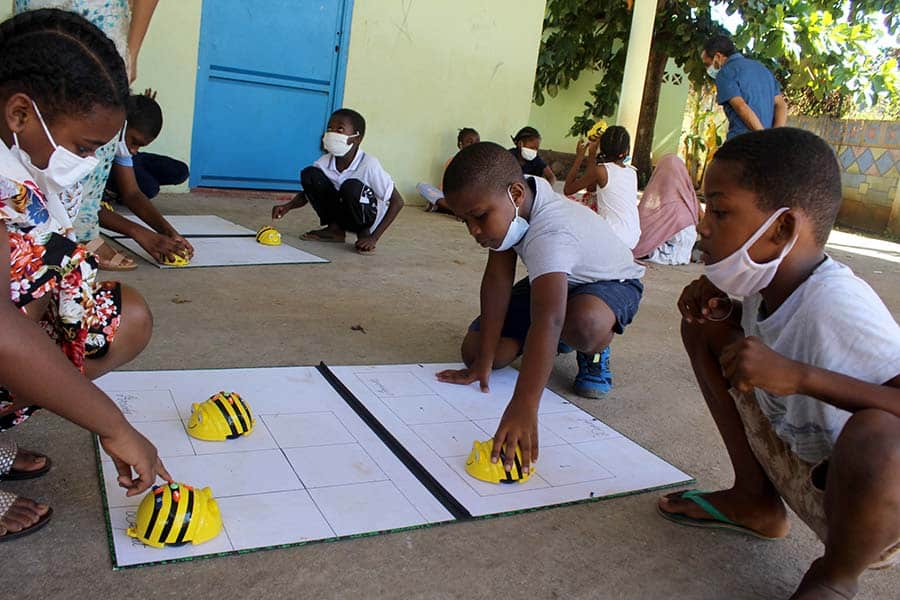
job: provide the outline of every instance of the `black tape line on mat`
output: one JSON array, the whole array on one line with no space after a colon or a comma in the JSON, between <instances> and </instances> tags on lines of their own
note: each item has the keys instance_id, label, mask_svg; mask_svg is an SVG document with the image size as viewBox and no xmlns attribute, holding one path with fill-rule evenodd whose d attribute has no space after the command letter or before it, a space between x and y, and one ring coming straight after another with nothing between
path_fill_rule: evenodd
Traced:
<instances>
[{"instance_id":1,"label":"black tape line on mat","mask_svg":"<svg viewBox=\"0 0 900 600\"><path fill-rule=\"evenodd\" d=\"M360 401L329 368L325 363L321 361L317 369L335 390L364 422L434 497L458 520L465 520L472 519L471 513L454 497L439 482L390 432Z\"/></svg>"}]
</instances>

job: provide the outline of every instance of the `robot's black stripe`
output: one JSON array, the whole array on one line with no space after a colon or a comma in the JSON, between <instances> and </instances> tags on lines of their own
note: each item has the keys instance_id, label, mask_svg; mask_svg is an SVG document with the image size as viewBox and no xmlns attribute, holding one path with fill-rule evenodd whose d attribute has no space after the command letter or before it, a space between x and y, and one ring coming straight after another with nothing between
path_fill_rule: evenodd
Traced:
<instances>
[{"instance_id":1,"label":"robot's black stripe","mask_svg":"<svg viewBox=\"0 0 900 600\"><path fill-rule=\"evenodd\" d=\"M512 483L515 481L512 477L510 472L505 470L506 457L503 449L501 448L499 457L501 465L504 465L505 480L503 480L503 483Z\"/></svg>"},{"instance_id":2,"label":"robot's black stripe","mask_svg":"<svg viewBox=\"0 0 900 600\"><path fill-rule=\"evenodd\" d=\"M437 500L458 520L467 520L472 519L471 513L441 485L439 481L420 463L416 459L331 371L323 361L317 369L335 390L366 424Z\"/></svg>"},{"instance_id":3,"label":"robot's black stripe","mask_svg":"<svg viewBox=\"0 0 900 600\"><path fill-rule=\"evenodd\" d=\"M147 539L152 539L151 536L152 531L155 525L162 507L162 502L157 502L155 497L154 499L154 507L150 518L148 524L144 537Z\"/></svg>"},{"instance_id":4,"label":"robot's black stripe","mask_svg":"<svg viewBox=\"0 0 900 600\"><path fill-rule=\"evenodd\" d=\"M166 521L158 540L161 543L165 544L168 536L171 531L178 508L178 502L177 504L172 497L170 504L170 509L166 517Z\"/></svg>"},{"instance_id":5,"label":"robot's black stripe","mask_svg":"<svg viewBox=\"0 0 900 600\"><path fill-rule=\"evenodd\" d=\"M238 405L239 400L236 400L232 407L239 422L241 427L241 433L245 433L249 430L248 423L246 423L242 415L242 411Z\"/></svg>"},{"instance_id":6,"label":"robot's black stripe","mask_svg":"<svg viewBox=\"0 0 900 600\"><path fill-rule=\"evenodd\" d=\"M187 492L187 507L179 533L174 543L176 544L180 544L184 542L184 538L190 525L194 501L195 491L181 487L182 492Z\"/></svg>"},{"instance_id":7,"label":"robot's black stripe","mask_svg":"<svg viewBox=\"0 0 900 600\"><path fill-rule=\"evenodd\" d=\"M243 411L246 416L248 424L248 430L253 421L252 414L248 405L239 397L234 400L240 407Z\"/></svg>"},{"instance_id":8,"label":"robot's black stripe","mask_svg":"<svg viewBox=\"0 0 900 600\"><path fill-rule=\"evenodd\" d=\"M514 465L516 469L518 476L517 478L519 479L523 478L522 467L517 453L514 457Z\"/></svg>"},{"instance_id":9,"label":"robot's black stripe","mask_svg":"<svg viewBox=\"0 0 900 600\"><path fill-rule=\"evenodd\" d=\"M226 420L233 435L237 436L239 433L237 430L232 418L223 403L219 399L215 399L214 404L218 407L220 411L223 415Z\"/></svg>"}]
</instances>

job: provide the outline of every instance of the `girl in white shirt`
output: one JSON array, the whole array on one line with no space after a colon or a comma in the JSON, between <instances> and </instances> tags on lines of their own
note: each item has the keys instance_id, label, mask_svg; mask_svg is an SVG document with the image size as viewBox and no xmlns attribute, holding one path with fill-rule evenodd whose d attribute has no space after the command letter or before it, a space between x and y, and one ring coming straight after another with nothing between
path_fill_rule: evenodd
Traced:
<instances>
[{"instance_id":1,"label":"girl in white shirt","mask_svg":"<svg viewBox=\"0 0 900 600\"><path fill-rule=\"evenodd\" d=\"M631 250L636 246L641 234L637 202L637 175L634 168L625 164L630 148L630 138L626 129L620 126L611 126L605 130L599 139L592 140L587 145L582 141L578 142L575 161L566 178L564 190L564 194L569 195L586 188L596 185L597 193L597 212L607 221L621 241ZM585 156L587 148L588 164L595 167L588 167L580 178L577 176ZM597 162L598 146L601 154L601 161Z\"/></svg>"}]
</instances>

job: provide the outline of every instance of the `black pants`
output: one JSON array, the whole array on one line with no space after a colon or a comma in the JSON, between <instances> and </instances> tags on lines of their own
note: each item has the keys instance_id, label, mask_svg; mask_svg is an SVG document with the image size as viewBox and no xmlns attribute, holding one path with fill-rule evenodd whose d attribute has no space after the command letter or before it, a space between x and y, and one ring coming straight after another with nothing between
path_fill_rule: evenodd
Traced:
<instances>
[{"instance_id":1,"label":"black pants","mask_svg":"<svg viewBox=\"0 0 900 600\"><path fill-rule=\"evenodd\" d=\"M133 168L138 187L149 198L153 198L159 194L161 185L177 185L187 180L189 175L189 169L187 165L180 161L166 156L149 153L139 152L133 156ZM116 198L119 194L119 190L114 177L110 177L107 183L107 189Z\"/></svg>"},{"instance_id":2,"label":"black pants","mask_svg":"<svg viewBox=\"0 0 900 600\"><path fill-rule=\"evenodd\" d=\"M372 189L357 179L348 179L337 189L319 167L311 166L301 171L301 183L306 197L319 217L321 225L326 226L335 224L347 231L359 233L368 229L374 224L377 211L377 199Z\"/></svg>"}]
</instances>

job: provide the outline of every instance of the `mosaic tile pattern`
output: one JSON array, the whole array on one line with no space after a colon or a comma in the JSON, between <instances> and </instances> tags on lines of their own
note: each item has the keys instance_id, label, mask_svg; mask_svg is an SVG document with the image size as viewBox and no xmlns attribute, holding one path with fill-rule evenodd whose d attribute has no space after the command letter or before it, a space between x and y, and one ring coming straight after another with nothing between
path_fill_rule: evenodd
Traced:
<instances>
[{"instance_id":1,"label":"mosaic tile pattern","mask_svg":"<svg viewBox=\"0 0 900 600\"><path fill-rule=\"evenodd\" d=\"M844 200L859 203L881 212L886 207L890 208L895 200L900 179L900 121L858 121L803 117L791 117L790 125L809 130L822 137L834 148L840 165Z\"/></svg>"}]
</instances>

